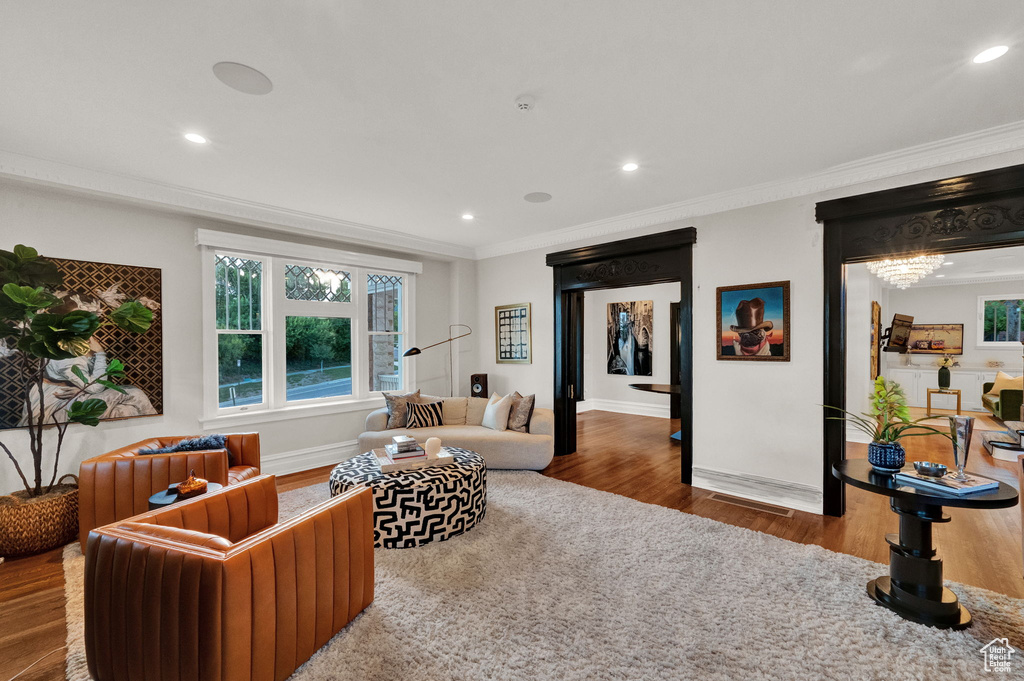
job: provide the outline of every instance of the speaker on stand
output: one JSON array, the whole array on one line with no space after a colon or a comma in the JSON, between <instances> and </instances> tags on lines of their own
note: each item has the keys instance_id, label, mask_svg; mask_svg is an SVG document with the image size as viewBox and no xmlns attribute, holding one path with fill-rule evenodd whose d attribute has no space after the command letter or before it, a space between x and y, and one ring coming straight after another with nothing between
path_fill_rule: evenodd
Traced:
<instances>
[{"instance_id":1,"label":"speaker on stand","mask_svg":"<svg viewBox=\"0 0 1024 681\"><path fill-rule=\"evenodd\" d=\"M471 396L475 397L488 398L487 374L471 374Z\"/></svg>"}]
</instances>

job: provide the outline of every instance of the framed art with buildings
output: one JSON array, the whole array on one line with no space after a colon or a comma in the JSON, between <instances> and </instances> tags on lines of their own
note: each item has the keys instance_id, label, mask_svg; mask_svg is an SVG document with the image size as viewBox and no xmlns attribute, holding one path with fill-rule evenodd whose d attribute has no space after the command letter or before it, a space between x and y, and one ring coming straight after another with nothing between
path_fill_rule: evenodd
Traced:
<instances>
[{"instance_id":1,"label":"framed art with buildings","mask_svg":"<svg viewBox=\"0 0 1024 681\"><path fill-rule=\"evenodd\" d=\"M496 362L500 364L527 364L532 363L531 317L531 303L518 303L495 307L495 326Z\"/></svg>"}]
</instances>

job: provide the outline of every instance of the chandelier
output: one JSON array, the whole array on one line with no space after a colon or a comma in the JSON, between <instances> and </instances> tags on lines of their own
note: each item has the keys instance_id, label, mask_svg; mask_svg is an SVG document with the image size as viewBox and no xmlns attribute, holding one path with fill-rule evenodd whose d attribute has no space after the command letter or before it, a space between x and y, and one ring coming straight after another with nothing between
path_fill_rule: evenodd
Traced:
<instances>
[{"instance_id":1,"label":"chandelier","mask_svg":"<svg viewBox=\"0 0 1024 681\"><path fill-rule=\"evenodd\" d=\"M942 264L944 260L944 255L923 255L918 257L895 259L889 259L867 263L868 270L890 284L900 289L905 289L927 276Z\"/></svg>"}]
</instances>

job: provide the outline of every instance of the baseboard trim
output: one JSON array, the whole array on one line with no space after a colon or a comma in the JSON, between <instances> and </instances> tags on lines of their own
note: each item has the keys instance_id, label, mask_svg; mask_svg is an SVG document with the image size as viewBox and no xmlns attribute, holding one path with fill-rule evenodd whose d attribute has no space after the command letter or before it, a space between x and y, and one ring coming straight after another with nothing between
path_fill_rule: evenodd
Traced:
<instances>
[{"instance_id":1,"label":"baseboard trim","mask_svg":"<svg viewBox=\"0 0 1024 681\"><path fill-rule=\"evenodd\" d=\"M647 416L670 419L671 407L667 404L663 405L623 401L599 399L589 399L578 403L576 409L578 413L595 410L635 415Z\"/></svg>"},{"instance_id":2,"label":"baseboard trim","mask_svg":"<svg viewBox=\"0 0 1024 681\"><path fill-rule=\"evenodd\" d=\"M358 441L352 440L281 453L265 455L261 458L261 472L269 474L282 475L309 470L338 463L353 457L360 453Z\"/></svg>"},{"instance_id":3,"label":"baseboard trim","mask_svg":"<svg viewBox=\"0 0 1024 681\"><path fill-rule=\"evenodd\" d=\"M693 486L699 488L723 493L820 515L822 511L823 495L821 489L815 486L760 476L694 466L693 471Z\"/></svg>"}]
</instances>

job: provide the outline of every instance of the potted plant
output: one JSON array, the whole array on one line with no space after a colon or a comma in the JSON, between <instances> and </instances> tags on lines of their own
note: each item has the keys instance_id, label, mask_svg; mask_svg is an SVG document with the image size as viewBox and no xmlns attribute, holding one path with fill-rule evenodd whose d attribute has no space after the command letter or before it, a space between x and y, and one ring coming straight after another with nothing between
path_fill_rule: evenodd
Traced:
<instances>
[{"instance_id":1,"label":"potted plant","mask_svg":"<svg viewBox=\"0 0 1024 681\"><path fill-rule=\"evenodd\" d=\"M68 302L68 293L60 290L64 278L54 263L39 256L35 249L20 244L11 251L0 250L0 356L16 362L23 387L21 424L28 432L31 463L28 473L8 446L0 441L0 447L11 461L25 489L0 497L0 556L22 555L46 550L71 541L78 531L78 485L62 484L65 476L58 480L59 462L66 431L72 422L95 427L108 408L107 401L88 395L111 391L127 394L117 382L124 377L125 366L115 359L89 374L73 363L69 369L77 379L73 385L55 386L47 377L51 363L84 357L98 347L93 337L100 327L112 325L133 333L144 333L152 324L153 312L138 301L127 300L105 315ZM52 445L53 469L48 481L44 483L44 455Z\"/></svg>"},{"instance_id":2,"label":"potted plant","mask_svg":"<svg viewBox=\"0 0 1024 681\"><path fill-rule=\"evenodd\" d=\"M900 441L906 437L933 435L938 434L951 440L950 433L922 423L935 417L925 417L911 421L904 392L898 383L887 380L881 375L874 382L870 413L857 414L826 405L830 409L843 412L845 416L829 417L838 420L844 420L872 438L868 450L868 459L874 469L884 473L896 473L905 465L905 451Z\"/></svg>"}]
</instances>

